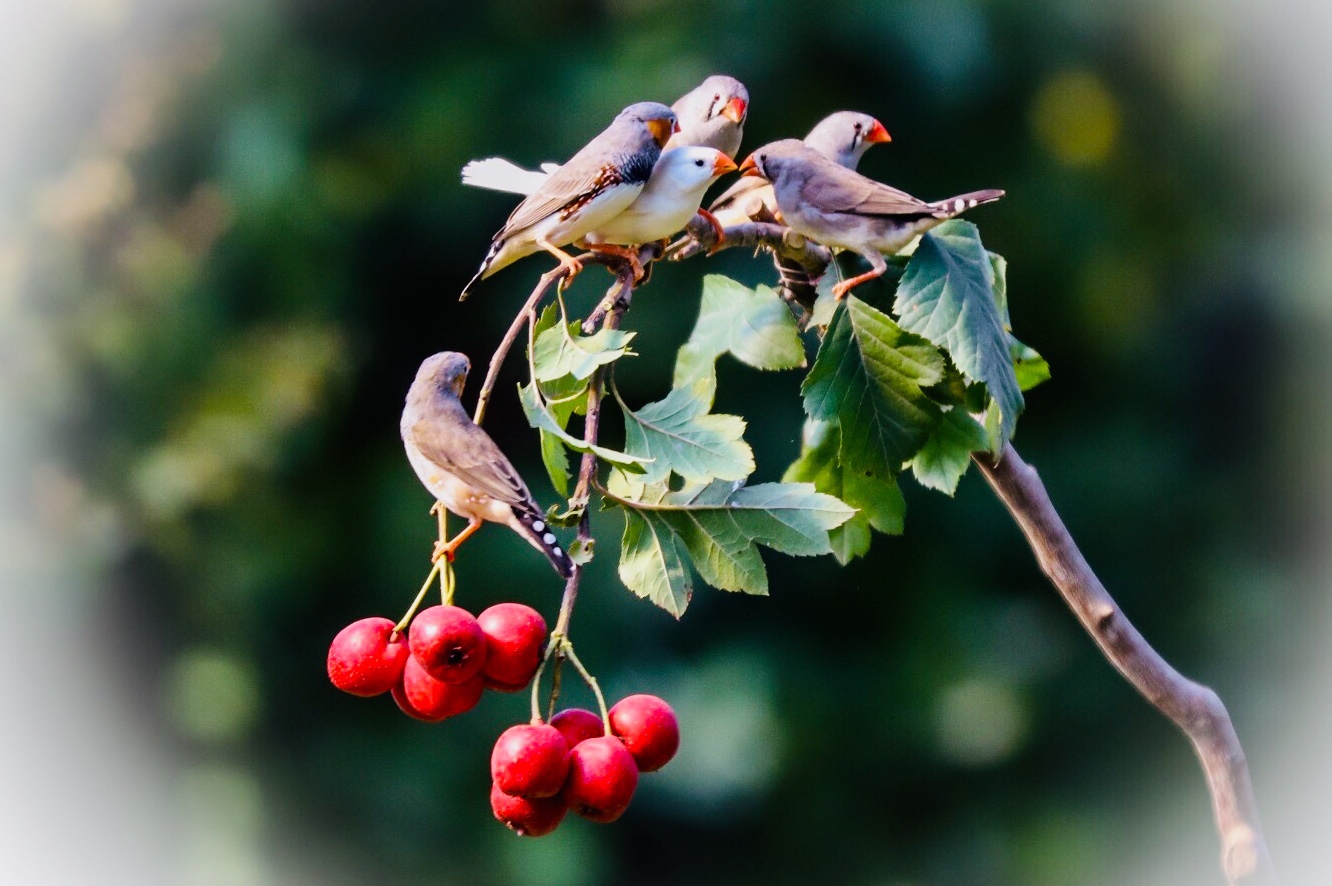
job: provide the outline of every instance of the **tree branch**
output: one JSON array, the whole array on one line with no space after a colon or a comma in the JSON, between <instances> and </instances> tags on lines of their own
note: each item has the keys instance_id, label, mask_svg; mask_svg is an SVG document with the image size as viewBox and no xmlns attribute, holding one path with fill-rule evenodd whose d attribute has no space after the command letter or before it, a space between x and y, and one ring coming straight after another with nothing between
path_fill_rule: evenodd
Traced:
<instances>
[{"instance_id":1,"label":"tree branch","mask_svg":"<svg viewBox=\"0 0 1332 886\"><path fill-rule=\"evenodd\" d=\"M1184 677L1161 657L1128 620L1086 562L1054 508L1038 475L1008 444L998 461L986 453L973 453L973 460L1015 519L1035 553L1041 568L1109 661L1151 703L1185 733L1192 744L1205 772L1222 846L1222 868L1231 884L1249 886L1279 882L1266 844L1244 754L1226 707L1214 691Z\"/></svg>"},{"instance_id":2,"label":"tree branch","mask_svg":"<svg viewBox=\"0 0 1332 886\"><path fill-rule=\"evenodd\" d=\"M782 296L800 307L807 315L811 313L817 296L816 285L832 261L831 251L778 223L765 221L754 221L724 228L724 240L718 244L715 229L696 216L686 228L688 236L673 244L665 254L669 260L680 261L702 253L710 255L723 249L741 247L767 250L773 254L778 271Z\"/></svg>"}]
</instances>

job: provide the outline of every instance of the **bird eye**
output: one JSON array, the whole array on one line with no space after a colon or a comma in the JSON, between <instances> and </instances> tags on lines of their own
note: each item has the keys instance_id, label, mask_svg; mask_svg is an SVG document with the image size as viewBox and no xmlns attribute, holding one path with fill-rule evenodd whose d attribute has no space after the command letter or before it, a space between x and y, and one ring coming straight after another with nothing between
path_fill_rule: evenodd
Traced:
<instances>
[{"instance_id":1,"label":"bird eye","mask_svg":"<svg viewBox=\"0 0 1332 886\"><path fill-rule=\"evenodd\" d=\"M694 165L700 168L704 166L704 161L701 159L697 159L694 161Z\"/></svg>"},{"instance_id":2,"label":"bird eye","mask_svg":"<svg viewBox=\"0 0 1332 886\"><path fill-rule=\"evenodd\" d=\"M719 93L718 94L714 94L714 102L715 102L719 101L721 97Z\"/></svg>"},{"instance_id":3,"label":"bird eye","mask_svg":"<svg viewBox=\"0 0 1332 886\"><path fill-rule=\"evenodd\" d=\"M854 128L856 132L860 132L863 128L863 124L859 122L854 124Z\"/></svg>"}]
</instances>

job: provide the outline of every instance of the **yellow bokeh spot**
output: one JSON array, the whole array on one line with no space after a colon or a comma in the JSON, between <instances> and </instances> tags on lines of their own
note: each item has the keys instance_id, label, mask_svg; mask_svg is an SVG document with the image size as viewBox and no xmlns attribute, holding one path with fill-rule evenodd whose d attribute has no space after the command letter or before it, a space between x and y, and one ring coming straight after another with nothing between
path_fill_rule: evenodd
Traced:
<instances>
[{"instance_id":1,"label":"yellow bokeh spot","mask_svg":"<svg viewBox=\"0 0 1332 886\"><path fill-rule=\"evenodd\" d=\"M1090 71L1067 71L1056 75L1045 83L1038 93L1032 106L1031 119L1035 137L1061 163L1070 166L1089 166L1104 162L1113 150L1121 128L1121 113L1119 104L1102 81Z\"/></svg>"}]
</instances>

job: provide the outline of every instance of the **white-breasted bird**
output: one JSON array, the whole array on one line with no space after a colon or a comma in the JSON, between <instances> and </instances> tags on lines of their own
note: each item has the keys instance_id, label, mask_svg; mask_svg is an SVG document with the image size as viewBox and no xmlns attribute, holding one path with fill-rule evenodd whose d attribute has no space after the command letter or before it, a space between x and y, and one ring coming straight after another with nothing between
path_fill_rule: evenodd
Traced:
<instances>
[{"instance_id":1,"label":"white-breasted bird","mask_svg":"<svg viewBox=\"0 0 1332 886\"><path fill-rule=\"evenodd\" d=\"M713 75L675 102L671 109L677 114L679 129L669 140L666 147L691 146L711 147L722 151L734 159L741 143L749 100L746 88L735 78L724 75ZM512 193L531 194L552 174L561 167L555 163L543 163L538 170L528 170L500 156L467 162L462 171L462 182L470 186Z\"/></svg>"},{"instance_id":2,"label":"white-breasted bird","mask_svg":"<svg viewBox=\"0 0 1332 886\"><path fill-rule=\"evenodd\" d=\"M854 170L866 151L875 144L890 142L891 137L881 122L867 114L851 111L840 111L827 116L812 128L803 140L804 144L841 166ZM722 225L727 226L743 223L757 216L765 209L774 216L776 207L770 183L756 177L742 177L715 199L708 208Z\"/></svg>"},{"instance_id":3,"label":"white-breasted bird","mask_svg":"<svg viewBox=\"0 0 1332 886\"><path fill-rule=\"evenodd\" d=\"M570 279L582 270L581 262L561 249L617 215L631 204L645 186L665 143L677 128L676 115L667 106L654 102L641 102L625 108L609 126L587 144L515 208L503 227L496 233L481 267L461 292L464 299L476 283L521 258L543 249L556 257Z\"/></svg>"},{"instance_id":4,"label":"white-breasted bird","mask_svg":"<svg viewBox=\"0 0 1332 886\"><path fill-rule=\"evenodd\" d=\"M425 487L449 511L468 519L468 526L436 553L452 561L456 548L479 528L483 520L507 525L545 555L559 574L568 578L574 565L560 546L523 479L487 433L475 424L459 402L471 364L466 356L456 352L440 352L423 361L408 392L399 427L409 462Z\"/></svg>"},{"instance_id":5,"label":"white-breasted bird","mask_svg":"<svg viewBox=\"0 0 1332 886\"><path fill-rule=\"evenodd\" d=\"M628 208L587 234L584 239L590 249L616 254L628 260L634 268L635 279L642 278L643 270L638 261L637 249L628 248L665 239L683 229L692 217L699 212L704 192L720 175L737 170L735 162L723 152L710 147L683 146L665 149L656 164L645 188Z\"/></svg>"},{"instance_id":6,"label":"white-breasted bird","mask_svg":"<svg viewBox=\"0 0 1332 886\"><path fill-rule=\"evenodd\" d=\"M856 286L878 276L888 268L883 255L896 253L921 233L976 206L1000 199L1005 192L993 189L966 193L944 200L928 202L844 168L796 139L786 139L758 148L739 166L744 175L761 176L773 184L774 197L782 219L792 230L826 246L850 250L867 259L872 270L836 284L832 292L839 299Z\"/></svg>"}]
</instances>

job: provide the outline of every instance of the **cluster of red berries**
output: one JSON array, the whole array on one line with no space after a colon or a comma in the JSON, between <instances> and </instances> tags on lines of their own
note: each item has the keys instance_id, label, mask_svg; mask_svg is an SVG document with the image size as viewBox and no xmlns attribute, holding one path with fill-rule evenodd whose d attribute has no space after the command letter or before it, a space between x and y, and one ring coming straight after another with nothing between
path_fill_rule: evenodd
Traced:
<instances>
[{"instance_id":1,"label":"cluster of red berries","mask_svg":"<svg viewBox=\"0 0 1332 886\"><path fill-rule=\"evenodd\" d=\"M545 620L533 608L517 603L499 603L474 616L460 606L438 605L421 610L413 619L406 637L394 632L395 624L387 618L369 617L350 624L337 634L330 647L327 662L328 677L336 687L357 696L375 696L389 691L400 708L411 717L432 723L466 712L477 704L485 688L516 693L529 684L539 665L546 637Z\"/></svg>"},{"instance_id":2,"label":"cluster of red berries","mask_svg":"<svg viewBox=\"0 0 1332 886\"><path fill-rule=\"evenodd\" d=\"M491 758L491 805L496 818L522 836L542 836L555 830L569 809L588 819L604 823L614 821L627 809L637 785L639 773L657 771L676 754L680 739L677 719L672 709L661 698L640 693L624 698L608 710L610 733L600 717L585 709L571 708L557 713L547 725L537 721L508 728L497 740Z\"/></svg>"}]
</instances>

